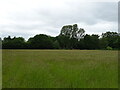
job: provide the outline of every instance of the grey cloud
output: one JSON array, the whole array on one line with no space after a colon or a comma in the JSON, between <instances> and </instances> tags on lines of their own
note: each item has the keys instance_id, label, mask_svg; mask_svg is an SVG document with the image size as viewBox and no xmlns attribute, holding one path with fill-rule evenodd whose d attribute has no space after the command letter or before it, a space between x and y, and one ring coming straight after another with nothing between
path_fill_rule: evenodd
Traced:
<instances>
[{"instance_id":1,"label":"grey cloud","mask_svg":"<svg viewBox=\"0 0 120 90\"><path fill-rule=\"evenodd\" d=\"M109 2L104 3L106 2L102 3L98 3L95 5L97 5L96 9L94 13L96 17L96 18L101 19L107 21L113 22L117 22L118 18L118 3L116 2L117 3Z\"/></svg>"},{"instance_id":2,"label":"grey cloud","mask_svg":"<svg viewBox=\"0 0 120 90\"><path fill-rule=\"evenodd\" d=\"M80 0L75 0L75 2L68 2L64 3L64 5L60 7L54 7L53 5L52 9L49 5L47 8L47 6L35 8L28 11L24 11L24 9L22 12L16 11L12 13L10 13L8 17L4 19L8 19L10 21L14 21L14 23L2 24L0 25L0 29L3 34L3 36L6 36L7 34L16 35L23 35L23 37L28 38L26 37L31 36L34 34L44 33L49 34L54 36L58 35L63 25L70 24L79 23L77 24L84 23L85 23L87 27L86 29L88 30L89 28L101 22L101 21L112 22L117 22L117 3L111 2L101 3L96 2L90 3L82 3L78 1ZM95 31L97 32L96 28L95 27L94 33ZM88 31L89 33L93 31ZM99 30L98 33L100 32ZM94 29L93 27L92 29Z\"/></svg>"},{"instance_id":3,"label":"grey cloud","mask_svg":"<svg viewBox=\"0 0 120 90\"><path fill-rule=\"evenodd\" d=\"M117 20L117 3L109 2L105 3L106 2L102 3L88 3L90 4L85 3L81 3L69 4L67 8L65 7L66 8L62 8L59 10L48 10L50 9L46 10L46 9L42 11L39 11L38 9L39 14L38 12L38 15L42 16L42 19L50 24L57 25L55 26L59 25L62 25L68 23L72 23L83 22L87 24L91 24L89 25L95 24L102 20L105 21L116 22ZM41 18L40 19L41 21Z\"/></svg>"}]
</instances>

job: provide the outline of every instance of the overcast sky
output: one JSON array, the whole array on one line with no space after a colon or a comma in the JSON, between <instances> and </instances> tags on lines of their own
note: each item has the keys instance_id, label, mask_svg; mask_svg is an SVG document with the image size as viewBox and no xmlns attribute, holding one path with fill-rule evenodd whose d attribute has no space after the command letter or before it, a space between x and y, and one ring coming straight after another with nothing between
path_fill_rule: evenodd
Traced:
<instances>
[{"instance_id":1,"label":"overcast sky","mask_svg":"<svg viewBox=\"0 0 120 90\"><path fill-rule=\"evenodd\" d=\"M72 24L78 24L79 28L84 28L86 32L84 33L89 34L102 34L102 32L111 31L118 31L117 27L118 15L118 4L117 0L107 0L103 0L107 2L97 2L102 0L95 0L91 2L87 2L87 0L86 0L83 2L80 0L1 0L0 3L0 35L2 35L2 37L5 37L9 35L12 36L17 36L17 37L21 36L27 39L30 37L32 37L37 34L45 34L53 36L57 36L59 34L62 27L62 26Z\"/></svg>"}]
</instances>

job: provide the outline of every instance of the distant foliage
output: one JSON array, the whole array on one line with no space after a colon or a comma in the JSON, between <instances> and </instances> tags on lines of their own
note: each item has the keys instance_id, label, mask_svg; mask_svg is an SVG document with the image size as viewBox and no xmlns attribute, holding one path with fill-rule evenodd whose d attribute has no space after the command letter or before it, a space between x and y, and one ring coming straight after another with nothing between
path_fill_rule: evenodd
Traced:
<instances>
[{"instance_id":1,"label":"distant foliage","mask_svg":"<svg viewBox=\"0 0 120 90\"><path fill-rule=\"evenodd\" d=\"M90 49L105 49L109 50L116 49L120 49L120 34L116 32L110 32L102 33L101 37L98 35L93 34L91 35L85 34L85 30L81 28L78 28L78 25L76 24L72 25L69 25L63 26L59 35L55 37L52 37L44 34L40 34L33 36L35 37L30 37L26 42L25 39L22 37L15 37L11 38L11 36L5 37L4 37L3 41L0 37L0 41L2 41L2 46L3 49Z\"/></svg>"},{"instance_id":2,"label":"distant foliage","mask_svg":"<svg viewBox=\"0 0 120 90\"><path fill-rule=\"evenodd\" d=\"M108 50L112 50L112 47L107 46L109 47L105 48Z\"/></svg>"}]
</instances>

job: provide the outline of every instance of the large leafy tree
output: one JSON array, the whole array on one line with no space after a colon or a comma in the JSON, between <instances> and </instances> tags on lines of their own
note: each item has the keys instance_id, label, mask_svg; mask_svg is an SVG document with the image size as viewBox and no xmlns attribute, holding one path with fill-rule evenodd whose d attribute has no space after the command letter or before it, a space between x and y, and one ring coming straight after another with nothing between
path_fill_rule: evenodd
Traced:
<instances>
[{"instance_id":1,"label":"large leafy tree","mask_svg":"<svg viewBox=\"0 0 120 90\"><path fill-rule=\"evenodd\" d=\"M102 39L106 40L107 44L107 46L109 46L113 48L118 48L119 47L118 43L119 45L119 37L120 37L119 33L115 32L109 32L111 31L104 33L102 33Z\"/></svg>"},{"instance_id":2,"label":"large leafy tree","mask_svg":"<svg viewBox=\"0 0 120 90\"><path fill-rule=\"evenodd\" d=\"M43 34L41 34L34 36L34 37L29 39L28 41L29 45L30 48L37 49L52 49L53 47L53 42L51 38L49 38L51 37Z\"/></svg>"},{"instance_id":3,"label":"large leafy tree","mask_svg":"<svg viewBox=\"0 0 120 90\"><path fill-rule=\"evenodd\" d=\"M60 36L65 36L69 38L74 38L78 40L81 40L79 39L83 38L85 31L85 30L81 28L79 29L77 24L73 24L75 25L67 25L62 27L60 34Z\"/></svg>"},{"instance_id":4,"label":"large leafy tree","mask_svg":"<svg viewBox=\"0 0 120 90\"><path fill-rule=\"evenodd\" d=\"M9 36L7 37L6 37L3 39L2 46L4 49L21 49L26 48L26 44L24 38L20 37L15 38L17 37L12 38Z\"/></svg>"}]
</instances>

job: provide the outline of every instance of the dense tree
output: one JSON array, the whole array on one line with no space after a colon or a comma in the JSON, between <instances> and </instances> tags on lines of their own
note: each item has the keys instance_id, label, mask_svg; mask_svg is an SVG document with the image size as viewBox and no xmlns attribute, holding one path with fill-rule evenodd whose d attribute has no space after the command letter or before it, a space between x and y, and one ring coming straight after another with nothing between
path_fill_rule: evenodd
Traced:
<instances>
[{"instance_id":1,"label":"dense tree","mask_svg":"<svg viewBox=\"0 0 120 90\"><path fill-rule=\"evenodd\" d=\"M118 42L117 47L117 49L120 49L120 37L119 35L117 42Z\"/></svg>"},{"instance_id":2,"label":"dense tree","mask_svg":"<svg viewBox=\"0 0 120 90\"><path fill-rule=\"evenodd\" d=\"M6 37L5 36L3 40L1 40L1 38L0 37L0 42L2 41L2 48L5 49L105 49L109 50L114 49L120 49L120 34L116 32L110 32L102 33L101 38L99 38L99 35L95 35L95 34L90 35L86 34L85 36L85 32L84 29L80 28L80 30L77 25L78 24L73 24L75 25L69 25L63 26L59 35L55 37L47 36L49 35L42 34L34 35L36 36L29 38L26 42L25 39L22 37L15 37L11 38L10 36ZM1 46L1 42L0 44Z\"/></svg>"},{"instance_id":3,"label":"dense tree","mask_svg":"<svg viewBox=\"0 0 120 90\"><path fill-rule=\"evenodd\" d=\"M77 25L78 24L73 24L75 25L67 25L62 27L61 31L60 36L65 36L70 38L74 38L78 40L81 40L79 39L83 38L85 31L85 30L81 28L79 29Z\"/></svg>"},{"instance_id":4,"label":"dense tree","mask_svg":"<svg viewBox=\"0 0 120 90\"><path fill-rule=\"evenodd\" d=\"M70 49L70 41L69 37L62 35L56 37L59 43L61 49Z\"/></svg>"},{"instance_id":5,"label":"dense tree","mask_svg":"<svg viewBox=\"0 0 120 90\"><path fill-rule=\"evenodd\" d=\"M99 43L100 50L101 49L106 49L108 45L108 42L106 38L100 38Z\"/></svg>"},{"instance_id":6,"label":"dense tree","mask_svg":"<svg viewBox=\"0 0 120 90\"><path fill-rule=\"evenodd\" d=\"M91 35L86 34L84 38L84 44L86 49L99 49L99 36L98 35L94 35L94 34L90 36Z\"/></svg>"},{"instance_id":7,"label":"dense tree","mask_svg":"<svg viewBox=\"0 0 120 90\"><path fill-rule=\"evenodd\" d=\"M113 48L118 48L119 46L118 42L119 44L119 40L118 40L120 36L119 33L115 32L109 32L111 31L104 33L102 35L102 39L106 40L107 44L107 46L109 46Z\"/></svg>"},{"instance_id":8,"label":"dense tree","mask_svg":"<svg viewBox=\"0 0 120 90\"><path fill-rule=\"evenodd\" d=\"M78 24L73 24L75 25L67 25L62 27L60 35L58 37L58 42L60 43L60 47L63 49L75 49L79 47L77 47L78 45L77 46L78 40L79 42L81 38L82 39L84 35L85 32L84 29L80 28L80 30L77 25Z\"/></svg>"},{"instance_id":9,"label":"dense tree","mask_svg":"<svg viewBox=\"0 0 120 90\"><path fill-rule=\"evenodd\" d=\"M49 38L51 37L43 34L41 34L34 36L34 37L29 39L28 41L29 45L30 48L35 49L52 49L53 47L53 42L51 38Z\"/></svg>"},{"instance_id":10,"label":"dense tree","mask_svg":"<svg viewBox=\"0 0 120 90\"><path fill-rule=\"evenodd\" d=\"M93 49L99 49L99 35L92 34L91 39L92 37L92 41L91 41L93 45Z\"/></svg>"},{"instance_id":11,"label":"dense tree","mask_svg":"<svg viewBox=\"0 0 120 90\"><path fill-rule=\"evenodd\" d=\"M3 46L2 47L6 49L21 49L26 48L25 43L26 45L24 38L20 37L15 38L17 37L12 38L9 36L7 37L5 37L2 43Z\"/></svg>"},{"instance_id":12,"label":"dense tree","mask_svg":"<svg viewBox=\"0 0 120 90\"><path fill-rule=\"evenodd\" d=\"M85 46L85 44L84 39L81 39L81 40L77 42L77 49L86 49Z\"/></svg>"},{"instance_id":13,"label":"dense tree","mask_svg":"<svg viewBox=\"0 0 120 90\"><path fill-rule=\"evenodd\" d=\"M53 48L56 49L60 49L60 46L58 41L57 40L53 42Z\"/></svg>"}]
</instances>

